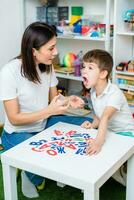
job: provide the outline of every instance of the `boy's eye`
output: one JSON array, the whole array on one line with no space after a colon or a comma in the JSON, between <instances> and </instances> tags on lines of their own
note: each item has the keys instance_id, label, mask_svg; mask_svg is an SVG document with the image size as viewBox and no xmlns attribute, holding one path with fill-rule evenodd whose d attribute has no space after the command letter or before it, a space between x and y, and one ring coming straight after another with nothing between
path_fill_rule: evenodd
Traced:
<instances>
[{"instance_id":1,"label":"boy's eye","mask_svg":"<svg viewBox=\"0 0 134 200\"><path fill-rule=\"evenodd\" d=\"M93 68L89 66L88 68L91 69Z\"/></svg>"},{"instance_id":2,"label":"boy's eye","mask_svg":"<svg viewBox=\"0 0 134 200\"><path fill-rule=\"evenodd\" d=\"M85 65L83 63L81 66L81 69L84 69L85 67Z\"/></svg>"}]
</instances>

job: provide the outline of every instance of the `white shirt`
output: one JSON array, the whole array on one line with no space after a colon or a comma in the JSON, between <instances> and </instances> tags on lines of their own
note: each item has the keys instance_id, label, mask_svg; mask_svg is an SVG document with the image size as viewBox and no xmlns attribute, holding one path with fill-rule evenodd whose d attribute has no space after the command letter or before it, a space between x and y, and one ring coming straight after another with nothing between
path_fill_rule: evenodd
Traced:
<instances>
[{"instance_id":1,"label":"white shirt","mask_svg":"<svg viewBox=\"0 0 134 200\"><path fill-rule=\"evenodd\" d=\"M0 72L0 100L9 100L11 99L18 98L19 105L20 107L20 112L28 112L26 113L38 111L48 106L49 96L49 88L57 85L58 81L55 75L54 70L50 73L49 74L40 72L39 68L37 69L41 80L41 84L36 84L31 81L30 81L21 75L21 60L18 59L14 59L6 65L4 66ZM30 132L34 132L41 131L45 128L46 120L40 120L36 122L26 125L20 126L16 126L12 125L6 115L4 128L8 133L25 131Z\"/></svg>"},{"instance_id":2,"label":"white shirt","mask_svg":"<svg viewBox=\"0 0 134 200\"><path fill-rule=\"evenodd\" d=\"M102 115L106 107L109 106L113 107L117 109L117 112L113 115L109 121L108 125L108 129L115 132L122 132L129 131L134 132L134 120L126 99L123 93L117 86L118 85L113 84L109 81L108 80L108 84L101 95L97 96L95 91L92 87L91 92L91 98L93 106L94 111L96 116L100 118L101 118Z\"/></svg>"}]
</instances>

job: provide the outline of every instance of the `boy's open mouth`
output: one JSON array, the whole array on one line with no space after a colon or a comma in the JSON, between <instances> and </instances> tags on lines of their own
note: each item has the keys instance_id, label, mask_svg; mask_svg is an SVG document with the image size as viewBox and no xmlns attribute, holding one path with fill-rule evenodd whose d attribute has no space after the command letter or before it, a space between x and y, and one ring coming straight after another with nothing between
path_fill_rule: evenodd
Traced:
<instances>
[{"instance_id":1,"label":"boy's open mouth","mask_svg":"<svg viewBox=\"0 0 134 200\"><path fill-rule=\"evenodd\" d=\"M88 80L85 76L81 77L83 78L83 82L85 86L86 85L88 84Z\"/></svg>"}]
</instances>

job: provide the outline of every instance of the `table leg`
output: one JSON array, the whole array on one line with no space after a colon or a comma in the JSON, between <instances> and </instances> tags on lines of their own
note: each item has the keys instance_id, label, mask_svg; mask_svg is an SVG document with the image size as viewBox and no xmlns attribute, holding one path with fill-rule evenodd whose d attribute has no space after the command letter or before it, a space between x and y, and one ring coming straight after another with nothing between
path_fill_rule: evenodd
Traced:
<instances>
[{"instance_id":1,"label":"table leg","mask_svg":"<svg viewBox=\"0 0 134 200\"><path fill-rule=\"evenodd\" d=\"M126 200L134 200L134 155L132 156L131 157L128 161L127 164L127 181L126 196Z\"/></svg>"},{"instance_id":2,"label":"table leg","mask_svg":"<svg viewBox=\"0 0 134 200\"><path fill-rule=\"evenodd\" d=\"M58 182L57 181L57 185L58 187L62 187L62 188L66 186L64 183Z\"/></svg>"},{"instance_id":3,"label":"table leg","mask_svg":"<svg viewBox=\"0 0 134 200\"><path fill-rule=\"evenodd\" d=\"M18 199L17 194L17 190L16 175L16 168L15 168L3 163L2 165L3 169L3 174L4 188L4 192L5 200L16 200Z\"/></svg>"},{"instance_id":4,"label":"table leg","mask_svg":"<svg viewBox=\"0 0 134 200\"><path fill-rule=\"evenodd\" d=\"M84 189L84 200L99 200L99 189L95 188L91 188L93 189Z\"/></svg>"}]
</instances>

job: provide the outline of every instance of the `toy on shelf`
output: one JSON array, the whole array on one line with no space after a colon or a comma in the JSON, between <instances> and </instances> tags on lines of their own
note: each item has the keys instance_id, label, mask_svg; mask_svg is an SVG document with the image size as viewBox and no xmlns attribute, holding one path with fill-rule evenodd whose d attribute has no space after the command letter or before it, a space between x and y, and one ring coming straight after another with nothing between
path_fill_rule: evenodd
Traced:
<instances>
[{"instance_id":1,"label":"toy on shelf","mask_svg":"<svg viewBox=\"0 0 134 200\"><path fill-rule=\"evenodd\" d=\"M134 72L134 60L132 60L128 62L128 72Z\"/></svg>"},{"instance_id":2,"label":"toy on shelf","mask_svg":"<svg viewBox=\"0 0 134 200\"><path fill-rule=\"evenodd\" d=\"M64 55L64 56L61 64L55 65L55 71L58 72L68 74L74 73L74 62L77 58L77 55L71 52L67 53Z\"/></svg>"},{"instance_id":3,"label":"toy on shelf","mask_svg":"<svg viewBox=\"0 0 134 200\"><path fill-rule=\"evenodd\" d=\"M68 21L69 19L69 7L67 6L63 6L61 7L62 6L58 7L59 15L59 22L61 22L61 23L65 21Z\"/></svg>"},{"instance_id":4,"label":"toy on shelf","mask_svg":"<svg viewBox=\"0 0 134 200\"><path fill-rule=\"evenodd\" d=\"M130 9L128 10L127 10L123 16L123 19L125 23L126 26L127 24L127 30L132 31L134 31L134 9Z\"/></svg>"},{"instance_id":5,"label":"toy on shelf","mask_svg":"<svg viewBox=\"0 0 134 200\"><path fill-rule=\"evenodd\" d=\"M73 32L77 34L81 34L82 32L82 20L80 19L74 23L73 26Z\"/></svg>"},{"instance_id":6,"label":"toy on shelf","mask_svg":"<svg viewBox=\"0 0 134 200\"><path fill-rule=\"evenodd\" d=\"M72 68L64 67L62 63L62 66L60 63L60 59L58 54L53 60L53 64L55 71L56 72L68 74L74 73L73 72Z\"/></svg>"},{"instance_id":7,"label":"toy on shelf","mask_svg":"<svg viewBox=\"0 0 134 200\"><path fill-rule=\"evenodd\" d=\"M71 52L65 54L63 58L62 62L60 65L59 56L58 56L53 60L53 64L56 72L58 72L68 74L74 73L74 76L81 76L81 69L82 61L83 53L81 50L77 55Z\"/></svg>"},{"instance_id":8,"label":"toy on shelf","mask_svg":"<svg viewBox=\"0 0 134 200\"><path fill-rule=\"evenodd\" d=\"M116 70L119 71L127 71L127 69L128 63L126 62L122 62L120 63L116 66Z\"/></svg>"},{"instance_id":9,"label":"toy on shelf","mask_svg":"<svg viewBox=\"0 0 134 200\"><path fill-rule=\"evenodd\" d=\"M76 54L75 54L71 52L70 52L66 54L65 54L63 58L63 65L64 67L73 68L73 66L74 62L77 58Z\"/></svg>"},{"instance_id":10,"label":"toy on shelf","mask_svg":"<svg viewBox=\"0 0 134 200\"><path fill-rule=\"evenodd\" d=\"M57 6L58 2L58 0L40 0L38 1L42 4L40 5L46 6L44 5L51 6Z\"/></svg>"},{"instance_id":11,"label":"toy on shelf","mask_svg":"<svg viewBox=\"0 0 134 200\"><path fill-rule=\"evenodd\" d=\"M81 50L77 55L73 53L67 53L63 58L63 66L69 68L67 69L72 69L73 73L74 71L74 76L81 76L81 71L80 71L82 63L83 52Z\"/></svg>"},{"instance_id":12,"label":"toy on shelf","mask_svg":"<svg viewBox=\"0 0 134 200\"><path fill-rule=\"evenodd\" d=\"M77 7L71 7L71 14L70 19L71 17L70 22L70 24L71 26L79 20L80 20L82 15L83 15L83 7L79 7L75 6Z\"/></svg>"},{"instance_id":13,"label":"toy on shelf","mask_svg":"<svg viewBox=\"0 0 134 200\"><path fill-rule=\"evenodd\" d=\"M83 7L71 7L71 11L70 22L70 26L72 26L72 29L75 34L81 34L82 30L82 20L81 20L83 13Z\"/></svg>"},{"instance_id":14,"label":"toy on shelf","mask_svg":"<svg viewBox=\"0 0 134 200\"><path fill-rule=\"evenodd\" d=\"M91 15L87 16L83 16L82 19L82 30L81 32L83 36L96 37L94 38L98 37L96 38L101 37L99 38L105 37L106 33L106 24L104 24L104 16L102 15ZM113 36L113 28L114 28L112 24L110 26L110 36Z\"/></svg>"},{"instance_id":15,"label":"toy on shelf","mask_svg":"<svg viewBox=\"0 0 134 200\"><path fill-rule=\"evenodd\" d=\"M129 106L131 108L133 115L133 119L134 117L134 92L132 91L125 91L124 89L124 95L125 95L128 102Z\"/></svg>"},{"instance_id":16,"label":"toy on shelf","mask_svg":"<svg viewBox=\"0 0 134 200\"><path fill-rule=\"evenodd\" d=\"M116 81L120 88L123 89L131 91L134 91L134 80L133 76L124 75L120 74L117 74L116 77Z\"/></svg>"},{"instance_id":17,"label":"toy on shelf","mask_svg":"<svg viewBox=\"0 0 134 200\"><path fill-rule=\"evenodd\" d=\"M126 62L122 62L117 65L119 66L116 66L116 70L119 71L125 71L130 72L134 72L134 60L133 60Z\"/></svg>"},{"instance_id":18,"label":"toy on shelf","mask_svg":"<svg viewBox=\"0 0 134 200\"><path fill-rule=\"evenodd\" d=\"M81 50L77 55L77 57L73 64L74 68L74 76L81 76L81 71L82 63L83 55L83 51Z\"/></svg>"},{"instance_id":19,"label":"toy on shelf","mask_svg":"<svg viewBox=\"0 0 134 200\"><path fill-rule=\"evenodd\" d=\"M59 7L56 2L57 2L57 0L55 1L49 1L45 0L42 2L42 6L40 6L36 7L36 19L39 21L45 22L51 25L53 25L57 26L64 21L67 22L69 19L69 7L67 6L61 6Z\"/></svg>"}]
</instances>

